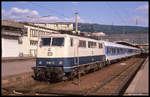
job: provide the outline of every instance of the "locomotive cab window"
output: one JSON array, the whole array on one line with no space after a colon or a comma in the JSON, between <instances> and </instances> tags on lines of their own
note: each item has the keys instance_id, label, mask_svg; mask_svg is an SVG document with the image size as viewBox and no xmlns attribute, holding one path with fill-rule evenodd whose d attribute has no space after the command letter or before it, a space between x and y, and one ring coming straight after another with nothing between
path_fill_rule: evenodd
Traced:
<instances>
[{"instance_id":1,"label":"locomotive cab window","mask_svg":"<svg viewBox=\"0 0 150 97\"><path fill-rule=\"evenodd\" d=\"M62 38L56 38L56 37L52 39L52 46L64 46L64 38L60 37Z\"/></svg>"},{"instance_id":2,"label":"locomotive cab window","mask_svg":"<svg viewBox=\"0 0 150 97\"><path fill-rule=\"evenodd\" d=\"M41 42L42 46L50 46L51 40L51 38L42 38L42 44Z\"/></svg>"}]
</instances>

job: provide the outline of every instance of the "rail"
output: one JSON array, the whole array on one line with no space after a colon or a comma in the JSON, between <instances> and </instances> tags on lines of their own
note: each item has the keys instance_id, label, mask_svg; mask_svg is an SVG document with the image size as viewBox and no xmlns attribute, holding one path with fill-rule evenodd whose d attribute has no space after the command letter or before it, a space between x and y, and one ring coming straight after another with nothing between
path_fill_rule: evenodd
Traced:
<instances>
[{"instance_id":1,"label":"rail","mask_svg":"<svg viewBox=\"0 0 150 97\"><path fill-rule=\"evenodd\" d=\"M94 91L95 92L110 82L114 79L121 75L121 74L127 70L133 65L137 63L135 60L131 65L128 66L124 69L118 73L112 76L102 83L97 86L95 86L97 87L91 90L84 94L87 95L93 95ZM137 68L135 72L132 72L132 75L127 76L123 82L122 80L122 85L111 95L116 95L117 94L121 95L124 89L123 89L125 85L124 82L125 84L127 80L128 81L127 79L131 78L133 75L134 73L134 76L139 69L141 65L144 61L138 66L138 70ZM120 91L121 89L121 93Z\"/></svg>"}]
</instances>

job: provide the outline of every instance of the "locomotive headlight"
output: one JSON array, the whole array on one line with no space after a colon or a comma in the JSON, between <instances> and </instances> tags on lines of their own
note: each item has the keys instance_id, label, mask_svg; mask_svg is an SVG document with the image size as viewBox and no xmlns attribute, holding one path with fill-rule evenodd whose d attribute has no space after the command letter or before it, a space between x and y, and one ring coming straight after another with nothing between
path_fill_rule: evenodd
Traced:
<instances>
[{"instance_id":1,"label":"locomotive headlight","mask_svg":"<svg viewBox=\"0 0 150 97\"><path fill-rule=\"evenodd\" d=\"M48 52L48 56L52 56L54 54L52 52Z\"/></svg>"},{"instance_id":2,"label":"locomotive headlight","mask_svg":"<svg viewBox=\"0 0 150 97\"><path fill-rule=\"evenodd\" d=\"M42 64L42 61L39 61L39 64Z\"/></svg>"}]
</instances>

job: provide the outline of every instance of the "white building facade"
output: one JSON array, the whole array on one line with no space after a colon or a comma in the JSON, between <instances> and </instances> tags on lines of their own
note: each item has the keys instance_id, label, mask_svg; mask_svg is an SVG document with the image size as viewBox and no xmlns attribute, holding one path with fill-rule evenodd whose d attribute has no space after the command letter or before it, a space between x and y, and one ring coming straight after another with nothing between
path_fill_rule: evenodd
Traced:
<instances>
[{"instance_id":1,"label":"white building facade","mask_svg":"<svg viewBox=\"0 0 150 97\"><path fill-rule=\"evenodd\" d=\"M39 26L29 24L25 24L24 27L25 27L27 32L25 33L24 34L21 38L20 36L19 42L20 40L19 45L19 55L22 56L36 56L37 54L38 39L38 34L40 39L40 36L47 35L49 35L53 33L57 33L58 32L47 28L46 28Z\"/></svg>"}]
</instances>

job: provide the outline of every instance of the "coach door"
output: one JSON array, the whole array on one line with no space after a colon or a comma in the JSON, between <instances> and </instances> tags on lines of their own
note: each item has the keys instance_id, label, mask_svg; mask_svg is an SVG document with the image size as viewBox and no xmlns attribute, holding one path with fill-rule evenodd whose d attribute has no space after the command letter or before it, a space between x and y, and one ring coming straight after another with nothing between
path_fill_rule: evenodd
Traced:
<instances>
[{"instance_id":1,"label":"coach door","mask_svg":"<svg viewBox=\"0 0 150 97\"><path fill-rule=\"evenodd\" d=\"M79 64L79 60L78 51L78 41L79 43L78 39L75 39L75 37L73 42L74 44L74 64L77 65Z\"/></svg>"}]
</instances>

